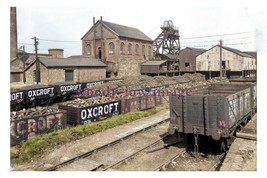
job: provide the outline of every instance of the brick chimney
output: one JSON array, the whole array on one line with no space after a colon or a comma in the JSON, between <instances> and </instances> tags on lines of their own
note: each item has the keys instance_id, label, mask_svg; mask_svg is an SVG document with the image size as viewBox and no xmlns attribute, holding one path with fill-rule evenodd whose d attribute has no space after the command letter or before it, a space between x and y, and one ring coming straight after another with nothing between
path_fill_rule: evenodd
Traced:
<instances>
[{"instance_id":1,"label":"brick chimney","mask_svg":"<svg viewBox=\"0 0 267 178\"><path fill-rule=\"evenodd\" d=\"M16 11L16 7L10 7L10 56L11 54L10 59L11 60L17 57L17 22Z\"/></svg>"},{"instance_id":2,"label":"brick chimney","mask_svg":"<svg viewBox=\"0 0 267 178\"><path fill-rule=\"evenodd\" d=\"M52 55L53 58L64 58L64 50L62 49L48 49L49 54Z\"/></svg>"}]
</instances>

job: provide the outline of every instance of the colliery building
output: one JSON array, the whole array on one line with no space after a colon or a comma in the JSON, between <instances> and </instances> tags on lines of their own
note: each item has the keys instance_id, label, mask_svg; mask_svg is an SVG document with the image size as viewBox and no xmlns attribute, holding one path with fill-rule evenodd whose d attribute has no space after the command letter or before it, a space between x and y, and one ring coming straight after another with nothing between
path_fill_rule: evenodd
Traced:
<instances>
[{"instance_id":1,"label":"colliery building","mask_svg":"<svg viewBox=\"0 0 267 178\"><path fill-rule=\"evenodd\" d=\"M140 64L146 60L151 59L153 54L153 40L146 35L137 28L129 27L105 21L104 22L102 18L95 23L95 19L93 19L93 25L89 31L82 37L82 53L83 57L97 58L108 65L107 72L107 77L111 76L115 76L140 75Z\"/></svg>"},{"instance_id":2,"label":"colliery building","mask_svg":"<svg viewBox=\"0 0 267 178\"><path fill-rule=\"evenodd\" d=\"M180 51L179 58L179 69L181 73L190 72L196 72L196 57L200 54L206 51L205 49L198 48L186 47Z\"/></svg>"},{"instance_id":3,"label":"colliery building","mask_svg":"<svg viewBox=\"0 0 267 178\"><path fill-rule=\"evenodd\" d=\"M86 82L96 80L100 80L106 78L106 65L102 62L97 59L91 59L80 57L72 57L68 58L40 58L40 84L51 84L61 82ZM36 77L36 62L31 63L25 70L26 84L33 84L36 80L35 75Z\"/></svg>"},{"instance_id":4,"label":"colliery building","mask_svg":"<svg viewBox=\"0 0 267 178\"><path fill-rule=\"evenodd\" d=\"M222 70L223 76L227 77L228 78L236 76L251 76L256 74L256 58L250 53L243 52L236 49L231 48L223 46L222 47ZM220 66L220 47L221 46L217 45L202 53L196 57L196 68L197 72L212 72L212 76L211 77L215 76L219 76Z\"/></svg>"},{"instance_id":5,"label":"colliery building","mask_svg":"<svg viewBox=\"0 0 267 178\"><path fill-rule=\"evenodd\" d=\"M11 73L10 78L10 82L25 82L26 80L24 73L24 71L31 63L35 61L36 57L37 56L33 53L28 53L23 50L18 50L17 55L17 57L13 58L10 62L10 69ZM47 58L54 57L52 53L52 51L58 50L62 51L62 56L63 54L63 49L49 49L49 53L47 54L43 54L39 53L38 56L39 58L43 57Z\"/></svg>"}]
</instances>

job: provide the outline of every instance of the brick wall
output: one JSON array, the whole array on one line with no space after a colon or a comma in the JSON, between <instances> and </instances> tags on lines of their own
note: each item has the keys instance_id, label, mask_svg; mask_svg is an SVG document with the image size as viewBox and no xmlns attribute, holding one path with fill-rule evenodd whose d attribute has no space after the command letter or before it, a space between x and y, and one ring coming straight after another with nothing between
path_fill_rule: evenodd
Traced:
<instances>
[{"instance_id":1,"label":"brick wall","mask_svg":"<svg viewBox=\"0 0 267 178\"><path fill-rule=\"evenodd\" d=\"M104 26L103 25L102 56L103 63L105 58L107 62L111 62L112 64L108 63L109 67L108 66L109 71L107 72L117 73L119 77L126 76L133 76L140 75L140 63L153 57L153 46L152 42L145 41L126 38L122 37L119 37ZM93 30L89 33L83 39L82 46L82 54L84 57L95 58L99 58L99 47L101 47L100 33L100 25L96 25L96 50L94 50L93 39L94 37ZM86 54L86 46L87 42L91 44L91 54L89 55ZM109 44L112 42L114 45L114 53L112 54L109 53ZM132 53L128 55L128 45L130 42L132 45ZM124 51L122 54L120 49L121 43L124 43ZM143 55L142 50L143 45L145 48L145 55ZM138 43L139 47L138 53L136 53L136 47ZM149 46L151 50L149 54ZM93 52L96 51L96 54Z\"/></svg>"},{"instance_id":2,"label":"brick wall","mask_svg":"<svg viewBox=\"0 0 267 178\"><path fill-rule=\"evenodd\" d=\"M72 70L74 70L74 77L73 75L74 82L84 82L96 80L105 79L106 75L106 68L104 67L93 67L73 68L46 68L44 65L40 64L40 83L42 84L46 84L46 85L55 83L60 82L65 82L65 69ZM34 84L35 80L34 71L36 68L35 62L25 73L26 77L26 84L30 85Z\"/></svg>"}]
</instances>

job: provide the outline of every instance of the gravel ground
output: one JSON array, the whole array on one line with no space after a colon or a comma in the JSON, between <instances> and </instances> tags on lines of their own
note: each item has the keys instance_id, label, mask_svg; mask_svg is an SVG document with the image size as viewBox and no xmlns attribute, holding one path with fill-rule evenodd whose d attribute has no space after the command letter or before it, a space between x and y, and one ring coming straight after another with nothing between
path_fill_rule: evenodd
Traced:
<instances>
[{"instance_id":1,"label":"gravel ground","mask_svg":"<svg viewBox=\"0 0 267 178\"><path fill-rule=\"evenodd\" d=\"M154 152L149 152L148 154L145 150L139 153L132 158L121 164L117 166L112 168L113 169L121 171L152 171L159 167L160 166L165 163L178 154L185 148L185 145L181 144L175 144L177 145L167 147ZM175 135L171 136L173 137L168 137L163 143L163 141L153 146L153 147L157 147L163 145L164 143L168 143L172 142L177 141Z\"/></svg>"},{"instance_id":2,"label":"gravel ground","mask_svg":"<svg viewBox=\"0 0 267 178\"><path fill-rule=\"evenodd\" d=\"M219 158L219 155L206 154L200 153L195 157L193 152L190 151L183 154L174 161L170 165L166 167L166 171L209 171L212 166L216 163Z\"/></svg>"}]
</instances>

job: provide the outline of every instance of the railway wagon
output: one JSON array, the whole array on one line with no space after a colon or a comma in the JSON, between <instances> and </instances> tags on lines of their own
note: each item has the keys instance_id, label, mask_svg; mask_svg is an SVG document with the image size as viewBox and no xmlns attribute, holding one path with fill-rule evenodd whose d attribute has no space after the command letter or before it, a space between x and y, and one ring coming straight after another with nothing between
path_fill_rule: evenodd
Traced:
<instances>
[{"instance_id":1,"label":"railway wagon","mask_svg":"<svg viewBox=\"0 0 267 178\"><path fill-rule=\"evenodd\" d=\"M86 107L77 107L69 106L61 105L63 104L58 105L58 108L66 111L67 113L67 123L76 125L77 124L88 124L92 122L102 121L100 120L102 120L121 113L121 102L119 101L114 101L110 102Z\"/></svg>"},{"instance_id":2,"label":"railway wagon","mask_svg":"<svg viewBox=\"0 0 267 178\"><path fill-rule=\"evenodd\" d=\"M119 82L123 80L121 79L106 79L102 80L89 82L78 83L74 82L61 82L48 85L32 85L20 88L21 89L16 90L12 90L10 93L10 104L11 110L18 110L23 108L27 108L35 106L41 105L55 101L65 101L69 99L74 95L78 95L82 93L82 92L85 88L89 88L96 85L100 85L104 83L113 82Z\"/></svg>"},{"instance_id":3,"label":"railway wagon","mask_svg":"<svg viewBox=\"0 0 267 178\"><path fill-rule=\"evenodd\" d=\"M31 116L21 119L10 120L10 142L11 146L17 145L23 141L27 140L28 138L33 137L40 134L49 132L54 131L59 129L63 129L65 128L67 124L66 111L63 110L51 113L42 115Z\"/></svg>"},{"instance_id":4,"label":"railway wagon","mask_svg":"<svg viewBox=\"0 0 267 178\"><path fill-rule=\"evenodd\" d=\"M256 111L256 98L257 100L256 91L256 84L213 84L207 89L194 92L192 95L181 98L174 96L170 96L170 118L169 133L172 134L176 133L183 138L187 144L195 144L195 147L198 147L197 142L199 136L212 138L214 140L219 144L220 151L225 151L230 145L234 139L234 135L241 127L244 124L249 120Z\"/></svg>"},{"instance_id":5,"label":"railway wagon","mask_svg":"<svg viewBox=\"0 0 267 178\"><path fill-rule=\"evenodd\" d=\"M123 98L109 102L90 106L86 107L77 107L70 105L66 105L60 104L59 103L58 108L62 110L65 110L67 114L67 123L76 125L79 124L88 124L92 122L97 122L106 119L115 115L124 114L130 112L144 110L154 108L154 107L162 104L162 97L160 96L149 95L145 95L143 96L127 98Z\"/></svg>"}]
</instances>

